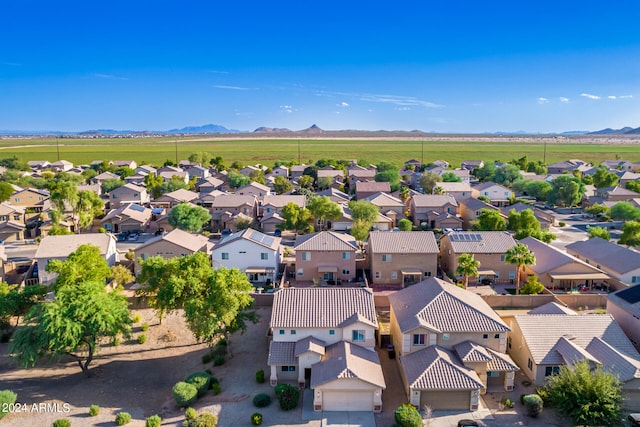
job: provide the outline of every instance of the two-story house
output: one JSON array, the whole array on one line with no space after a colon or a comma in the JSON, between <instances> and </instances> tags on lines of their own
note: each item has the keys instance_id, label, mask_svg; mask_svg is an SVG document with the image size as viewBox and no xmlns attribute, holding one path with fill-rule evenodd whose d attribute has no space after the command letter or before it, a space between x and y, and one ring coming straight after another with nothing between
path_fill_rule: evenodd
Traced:
<instances>
[{"instance_id":1,"label":"two-story house","mask_svg":"<svg viewBox=\"0 0 640 427\"><path fill-rule=\"evenodd\" d=\"M433 409L454 409L477 410L480 396L489 389L512 390L517 366L505 352L507 347L507 333L511 330L480 296L438 279L430 278L422 282L389 295L390 309L390 331L393 344L399 356L400 371L410 403L420 408L428 405Z\"/></svg>"},{"instance_id":2,"label":"two-story house","mask_svg":"<svg viewBox=\"0 0 640 427\"><path fill-rule=\"evenodd\" d=\"M14 206L7 203L0 203L0 241L7 242L18 240L23 240L25 237L25 208L21 206Z\"/></svg>"},{"instance_id":3,"label":"two-story house","mask_svg":"<svg viewBox=\"0 0 640 427\"><path fill-rule=\"evenodd\" d=\"M406 207L402 200L387 193L377 193L363 199L378 207L380 213L393 220L393 225L396 226L399 220L405 218Z\"/></svg>"},{"instance_id":4,"label":"two-story house","mask_svg":"<svg viewBox=\"0 0 640 427\"><path fill-rule=\"evenodd\" d=\"M356 276L356 251L358 247L356 240L350 235L327 231L323 231L296 237L294 248L296 252L296 280L303 281L309 281L316 280L331 283L337 281L348 281Z\"/></svg>"},{"instance_id":5,"label":"two-story house","mask_svg":"<svg viewBox=\"0 0 640 427\"><path fill-rule=\"evenodd\" d=\"M306 197L303 195L265 195L260 208L260 223L263 231L267 233L274 233L278 225L284 222L284 218L282 216L282 211L285 206L290 203L293 203L301 208L306 208Z\"/></svg>"},{"instance_id":6,"label":"two-story house","mask_svg":"<svg viewBox=\"0 0 640 427\"><path fill-rule=\"evenodd\" d=\"M17 191L12 194L7 202L14 206L19 206L34 212L42 212L47 204L45 202L49 200L50 194L46 189L25 188Z\"/></svg>"},{"instance_id":7,"label":"two-story house","mask_svg":"<svg viewBox=\"0 0 640 427\"><path fill-rule=\"evenodd\" d=\"M508 205L514 196L514 194L512 190L502 185L492 182L486 182L476 185L473 189L475 197L483 196L489 199L492 205L500 207Z\"/></svg>"},{"instance_id":8,"label":"two-story house","mask_svg":"<svg viewBox=\"0 0 640 427\"><path fill-rule=\"evenodd\" d=\"M248 184L242 187L238 188L235 192L236 195L245 195L254 196L261 200L267 195L270 194L271 189L267 186L253 181Z\"/></svg>"},{"instance_id":9,"label":"two-story house","mask_svg":"<svg viewBox=\"0 0 640 427\"><path fill-rule=\"evenodd\" d=\"M463 228L467 230L471 229L474 221L476 221L481 214L483 209L494 210L499 210L499 208L473 197L470 197L459 201L459 213L463 221ZM506 215L502 214L506 220L507 219Z\"/></svg>"},{"instance_id":10,"label":"two-story house","mask_svg":"<svg viewBox=\"0 0 640 427\"><path fill-rule=\"evenodd\" d=\"M607 305L606 309L608 314L612 315L636 348L640 351L640 284L638 284L615 292L607 295Z\"/></svg>"},{"instance_id":11,"label":"two-story house","mask_svg":"<svg viewBox=\"0 0 640 427\"><path fill-rule=\"evenodd\" d=\"M258 200L256 196L248 195L225 194L214 198L210 205L212 231L220 231L224 229L236 231L236 221L253 221L257 218L258 206Z\"/></svg>"},{"instance_id":12,"label":"two-story house","mask_svg":"<svg viewBox=\"0 0 640 427\"><path fill-rule=\"evenodd\" d=\"M179 189L174 191L164 194L151 202L152 206L157 207L172 208L176 206L181 203L194 203L199 198L199 194L189 190L183 189Z\"/></svg>"},{"instance_id":13,"label":"two-story house","mask_svg":"<svg viewBox=\"0 0 640 427\"><path fill-rule=\"evenodd\" d=\"M147 205L150 201L150 197L146 189L146 188L133 184L126 184L113 190L109 194L109 205L111 209L116 209L125 204L132 203L140 205Z\"/></svg>"},{"instance_id":14,"label":"two-story house","mask_svg":"<svg viewBox=\"0 0 640 427\"><path fill-rule=\"evenodd\" d=\"M357 181L353 187L351 187L355 189L355 199L360 200L364 199L379 193L390 193L391 191L389 182L363 181Z\"/></svg>"},{"instance_id":15,"label":"two-story house","mask_svg":"<svg viewBox=\"0 0 640 427\"><path fill-rule=\"evenodd\" d=\"M282 382L295 382L302 387L308 384L313 390L313 405L315 411L369 411L380 412L382 408L382 392L386 388L379 359L375 349L375 334L378 324L372 290L363 288L282 288L275 293L270 325L272 339L269 349L270 382L273 386Z\"/></svg>"},{"instance_id":16,"label":"two-story house","mask_svg":"<svg viewBox=\"0 0 640 427\"><path fill-rule=\"evenodd\" d=\"M419 227L422 223L426 223L428 228L459 228L463 221L457 217L458 203L452 196L446 195L426 195L422 194L413 196L410 205L410 209L414 224Z\"/></svg>"},{"instance_id":17,"label":"two-story house","mask_svg":"<svg viewBox=\"0 0 640 427\"><path fill-rule=\"evenodd\" d=\"M109 232L117 233L124 232L140 232L145 230L150 224L153 214L152 209L132 203L128 203L110 211L100 220L100 224Z\"/></svg>"}]
</instances>

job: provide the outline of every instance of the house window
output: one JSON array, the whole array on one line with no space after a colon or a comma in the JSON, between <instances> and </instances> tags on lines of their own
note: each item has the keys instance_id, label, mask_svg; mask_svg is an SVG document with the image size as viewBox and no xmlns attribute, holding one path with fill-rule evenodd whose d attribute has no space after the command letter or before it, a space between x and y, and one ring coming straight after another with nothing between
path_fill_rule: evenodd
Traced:
<instances>
[{"instance_id":1,"label":"house window","mask_svg":"<svg viewBox=\"0 0 640 427\"><path fill-rule=\"evenodd\" d=\"M335 331L334 329L330 329L329 331L329 335L335 335Z\"/></svg>"},{"instance_id":2,"label":"house window","mask_svg":"<svg viewBox=\"0 0 640 427\"><path fill-rule=\"evenodd\" d=\"M224 260L229 260L229 253L223 253L225 252L221 253L221 259Z\"/></svg>"},{"instance_id":3,"label":"house window","mask_svg":"<svg viewBox=\"0 0 640 427\"><path fill-rule=\"evenodd\" d=\"M302 253L301 257L302 261L310 261L311 259L311 252L302 252Z\"/></svg>"},{"instance_id":4,"label":"house window","mask_svg":"<svg viewBox=\"0 0 640 427\"><path fill-rule=\"evenodd\" d=\"M494 335L494 339L500 339L500 334L498 333Z\"/></svg>"},{"instance_id":5,"label":"house window","mask_svg":"<svg viewBox=\"0 0 640 427\"><path fill-rule=\"evenodd\" d=\"M425 345L425 334L413 334L413 345L420 346Z\"/></svg>"},{"instance_id":6,"label":"house window","mask_svg":"<svg viewBox=\"0 0 640 427\"><path fill-rule=\"evenodd\" d=\"M511 279L511 280L515 279L515 272L511 271L509 273L509 279Z\"/></svg>"},{"instance_id":7,"label":"house window","mask_svg":"<svg viewBox=\"0 0 640 427\"><path fill-rule=\"evenodd\" d=\"M296 367L294 366L282 366L281 369L282 372L294 372L296 371Z\"/></svg>"},{"instance_id":8,"label":"house window","mask_svg":"<svg viewBox=\"0 0 640 427\"><path fill-rule=\"evenodd\" d=\"M303 269L298 269L297 274L299 276L303 276L304 272L303 273Z\"/></svg>"},{"instance_id":9,"label":"house window","mask_svg":"<svg viewBox=\"0 0 640 427\"><path fill-rule=\"evenodd\" d=\"M342 272L343 275L348 275L350 274L350 270L347 270L343 269Z\"/></svg>"},{"instance_id":10,"label":"house window","mask_svg":"<svg viewBox=\"0 0 640 427\"><path fill-rule=\"evenodd\" d=\"M397 271L392 271L391 274L391 279L397 279Z\"/></svg>"},{"instance_id":11,"label":"house window","mask_svg":"<svg viewBox=\"0 0 640 427\"><path fill-rule=\"evenodd\" d=\"M382 257L382 262L391 262L392 259L392 255L390 254L383 254Z\"/></svg>"},{"instance_id":12,"label":"house window","mask_svg":"<svg viewBox=\"0 0 640 427\"><path fill-rule=\"evenodd\" d=\"M291 332L291 335L296 335L296 330L291 330L290 334Z\"/></svg>"},{"instance_id":13,"label":"house window","mask_svg":"<svg viewBox=\"0 0 640 427\"><path fill-rule=\"evenodd\" d=\"M547 377L553 375L559 374L560 370L558 366L549 366L545 367L545 377Z\"/></svg>"},{"instance_id":14,"label":"house window","mask_svg":"<svg viewBox=\"0 0 640 427\"><path fill-rule=\"evenodd\" d=\"M443 333L442 338L444 341L448 341L450 338L450 334L448 333Z\"/></svg>"},{"instance_id":15,"label":"house window","mask_svg":"<svg viewBox=\"0 0 640 427\"><path fill-rule=\"evenodd\" d=\"M268 253L261 253L261 260L268 260Z\"/></svg>"},{"instance_id":16,"label":"house window","mask_svg":"<svg viewBox=\"0 0 640 427\"><path fill-rule=\"evenodd\" d=\"M487 377L498 377L500 376L500 372L498 371L487 371Z\"/></svg>"},{"instance_id":17,"label":"house window","mask_svg":"<svg viewBox=\"0 0 640 427\"><path fill-rule=\"evenodd\" d=\"M532 370L533 368L532 360L529 357L527 365L529 370Z\"/></svg>"},{"instance_id":18,"label":"house window","mask_svg":"<svg viewBox=\"0 0 640 427\"><path fill-rule=\"evenodd\" d=\"M112 194L112 199L117 199L117 194Z\"/></svg>"},{"instance_id":19,"label":"house window","mask_svg":"<svg viewBox=\"0 0 640 427\"><path fill-rule=\"evenodd\" d=\"M431 272L429 271L425 271L424 273L424 277L431 277Z\"/></svg>"},{"instance_id":20,"label":"house window","mask_svg":"<svg viewBox=\"0 0 640 427\"><path fill-rule=\"evenodd\" d=\"M640 276L634 276L631 278L631 282L634 283L640 283Z\"/></svg>"},{"instance_id":21,"label":"house window","mask_svg":"<svg viewBox=\"0 0 640 427\"><path fill-rule=\"evenodd\" d=\"M500 257L501 262L505 262L506 258L506 255L504 254L503 253Z\"/></svg>"},{"instance_id":22,"label":"house window","mask_svg":"<svg viewBox=\"0 0 640 427\"><path fill-rule=\"evenodd\" d=\"M497 270L495 273L495 279L499 279L500 275L500 274Z\"/></svg>"},{"instance_id":23,"label":"house window","mask_svg":"<svg viewBox=\"0 0 640 427\"><path fill-rule=\"evenodd\" d=\"M17 203L21 202L20 201L20 198L14 198L14 202Z\"/></svg>"},{"instance_id":24,"label":"house window","mask_svg":"<svg viewBox=\"0 0 640 427\"><path fill-rule=\"evenodd\" d=\"M376 279L380 279L381 277L381 272L375 272L375 277Z\"/></svg>"},{"instance_id":25,"label":"house window","mask_svg":"<svg viewBox=\"0 0 640 427\"><path fill-rule=\"evenodd\" d=\"M279 331L279 335L283 335L285 334L285 330L284 329L280 329Z\"/></svg>"},{"instance_id":26,"label":"house window","mask_svg":"<svg viewBox=\"0 0 640 427\"><path fill-rule=\"evenodd\" d=\"M348 252L342 252L342 259L345 260L349 260L350 258L350 253Z\"/></svg>"},{"instance_id":27,"label":"house window","mask_svg":"<svg viewBox=\"0 0 640 427\"><path fill-rule=\"evenodd\" d=\"M487 340L489 337L489 335L487 334L483 334L482 338L483 340Z\"/></svg>"},{"instance_id":28,"label":"house window","mask_svg":"<svg viewBox=\"0 0 640 427\"><path fill-rule=\"evenodd\" d=\"M363 330L353 330L352 333L352 341L357 342L361 342L365 341L365 331Z\"/></svg>"}]
</instances>

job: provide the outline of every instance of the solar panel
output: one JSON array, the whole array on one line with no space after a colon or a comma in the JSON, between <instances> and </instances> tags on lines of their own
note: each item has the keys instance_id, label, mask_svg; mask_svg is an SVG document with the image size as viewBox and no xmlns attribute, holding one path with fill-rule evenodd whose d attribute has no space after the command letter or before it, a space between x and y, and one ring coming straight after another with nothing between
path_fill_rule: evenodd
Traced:
<instances>
[{"instance_id":1,"label":"solar panel","mask_svg":"<svg viewBox=\"0 0 640 427\"><path fill-rule=\"evenodd\" d=\"M449 234L450 241L455 242L476 242L482 241L482 235L478 233L453 233Z\"/></svg>"},{"instance_id":2,"label":"solar panel","mask_svg":"<svg viewBox=\"0 0 640 427\"><path fill-rule=\"evenodd\" d=\"M634 285L634 286L619 292L615 294L620 298L631 304L634 304L640 302L640 285Z\"/></svg>"},{"instance_id":3,"label":"solar panel","mask_svg":"<svg viewBox=\"0 0 640 427\"><path fill-rule=\"evenodd\" d=\"M140 212L142 212L146 209L144 207L136 204L132 204L131 206L130 204L130 209Z\"/></svg>"}]
</instances>

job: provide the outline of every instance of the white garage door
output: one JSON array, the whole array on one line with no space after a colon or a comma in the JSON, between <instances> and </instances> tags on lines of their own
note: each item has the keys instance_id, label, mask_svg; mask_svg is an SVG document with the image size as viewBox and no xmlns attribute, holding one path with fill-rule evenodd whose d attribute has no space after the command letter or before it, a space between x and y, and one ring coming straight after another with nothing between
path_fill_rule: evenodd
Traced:
<instances>
[{"instance_id":1,"label":"white garage door","mask_svg":"<svg viewBox=\"0 0 640 427\"><path fill-rule=\"evenodd\" d=\"M373 411L373 392L364 390L362 391L323 391L323 411Z\"/></svg>"},{"instance_id":2,"label":"white garage door","mask_svg":"<svg viewBox=\"0 0 640 427\"><path fill-rule=\"evenodd\" d=\"M429 406L434 410L455 410L453 409L469 410L470 406L470 391L466 391L431 391L430 392L422 391L421 396L421 410L425 405Z\"/></svg>"}]
</instances>

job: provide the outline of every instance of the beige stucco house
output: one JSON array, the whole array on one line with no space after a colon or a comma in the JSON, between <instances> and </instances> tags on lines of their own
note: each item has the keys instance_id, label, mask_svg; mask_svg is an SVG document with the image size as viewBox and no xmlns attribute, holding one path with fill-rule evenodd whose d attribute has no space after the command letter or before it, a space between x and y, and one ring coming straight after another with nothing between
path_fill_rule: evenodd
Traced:
<instances>
[{"instance_id":1,"label":"beige stucco house","mask_svg":"<svg viewBox=\"0 0 640 427\"><path fill-rule=\"evenodd\" d=\"M309 281L316 280L321 283L341 281L348 281L356 276L356 251L358 247L356 240L350 235L326 231L301 236L297 236L294 246L296 253L296 261L295 268L297 281Z\"/></svg>"},{"instance_id":2,"label":"beige stucco house","mask_svg":"<svg viewBox=\"0 0 640 427\"><path fill-rule=\"evenodd\" d=\"M146 188L133 184L126 184L113 190L109 194L109 205L111 209L116 209L125 204L134 203L141 205L147 205L150 201L150 197L146 189Z\"/></svg>"},{"instance_id":3,"label":"beige stucco house","mask_svg":"<svg viewBox=\"0 0 640 427\"><path fill-rule=\"evenodd\" d=\"M256 196L248 195L225 194L214 198L211 204L210 212L212 216L211 224L213 231L219 231L225 229L229 229L236 232L236 222L240 220L252 221L257 218L258 208L258 200Z\"/></svg>"},{"instance_id":4,"label":"beige stucco house","mask_svg":"<svg viewBox=\"0 0 640 427\"><path fill-rule=\"evenodd\" d=\"M412 196L410 204L410 211L413 218L414 225L419 226L424 223L430 228L459 228L462 224L462 220L457 216L458 210L458 203L452 196L446 195L431 195L421 194Z\"/></svg>"},{"instance_id":5,"label":"beige stucco house","mask_svg":"<svg viewBox=\"0 0 640 427\"><path fill-rule=\"evenodd\" d=\"M179 229L175 229L167 233L153 238L134 249L135 257L135 273L139 274L141 267L141 262L153 256L160 256L166 259L188 255L198 252L204 252L210 255L213 245L207 237L201 235L189 233Z\"/></svg>"},{"instance_id":6,"label":"beige stucco house","mask_svg":"<svg viewBox=\"0 0 640 427\"><path fill-rule=\"evenodd\" d=\"M603 271L616 280L625 284L630 285L640 284L640 253L631 249L624 247L603 239L596 237L584 241L580 241L572 243L566 246L567 253Z\"/></svg>"},{"instance_id":7,"label":"beige stucco house","mask_svg":"<svg viewBox=\"0 0 640 427\"><path fill-rule=\"evenodd\" d=\"M628 288L617 291L607 295L607 313L613 316L616 321L620 326L636 348L640 351L640 285L635 285Z\"/></svg>"},{"instance_id":8,"label":"beige stucco house","mask_svg":"<svg viewBox=\"0 0 640 427\"><path fill-rule=\"evenodd\" d=\"M132 203L121 206L108 212L100 222L101 226L105 228L109 232L117 233L124 232L138 232L146 230L150 223L153 215L152 209Z\"/></svg>"}]
</instances>

